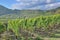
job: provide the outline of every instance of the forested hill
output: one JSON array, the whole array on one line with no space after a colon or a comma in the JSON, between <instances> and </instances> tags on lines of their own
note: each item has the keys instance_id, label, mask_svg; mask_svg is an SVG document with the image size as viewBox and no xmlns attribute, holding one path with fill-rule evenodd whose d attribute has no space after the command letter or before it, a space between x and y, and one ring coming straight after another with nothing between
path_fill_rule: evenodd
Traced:
<instances>
[{"instance_id":1,"label":"forested hill","mask_svg":"<svg viewBox=\"0 0 60 40\"><path fill-rule=\"evenodd\" d=\"M55 9L47 10L20 10L14 9L16 10L9 9L1 5L0 6L0 18L7 18L8 17L13 18L11 17L15 18L19 17L22 18L26 16L27 17L34 17L42 15L47 15L60 13L60 7Z\"/></svg>"}]
</instances>

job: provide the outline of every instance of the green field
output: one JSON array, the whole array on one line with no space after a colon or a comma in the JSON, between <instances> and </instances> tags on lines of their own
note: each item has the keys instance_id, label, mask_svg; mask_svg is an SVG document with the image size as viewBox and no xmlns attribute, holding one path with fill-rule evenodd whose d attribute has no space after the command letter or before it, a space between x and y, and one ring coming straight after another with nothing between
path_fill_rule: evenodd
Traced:
<instances>
[{"instance_id":1,"label":"green field","mask_svg":"<svg viewBox=\"0 0 60 40\"><path fill-rule=\"evenodd\" d=\"M43 15L39 16L30 18L26 18L18 19L19 18L15 19L7 19L3 22L3 19L1 19L2 21L0 21L0 37L1 35L0 39L3 40L60 40L60 14L54 14L56 15L45 16L41 16Z\"/></svg>"}]
</instances>

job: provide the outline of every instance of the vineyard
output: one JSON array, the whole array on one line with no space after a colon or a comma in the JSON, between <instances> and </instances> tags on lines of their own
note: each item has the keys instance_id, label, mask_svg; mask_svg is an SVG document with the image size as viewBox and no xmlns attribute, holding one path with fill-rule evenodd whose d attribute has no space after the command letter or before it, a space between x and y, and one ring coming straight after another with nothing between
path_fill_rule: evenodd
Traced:
<instances>
[{"instance_id":1,"label":"vineyard","mask_svg":"<svg viewBox=\"0 0 60 40\"><path fill-rule=\"evenodd\" d=\"M35 18L14 19L14 20L9 20L7 22L4 23L4 22L0 22L0 35L5 35L5 36L3 36L3 37L1 36L2 37L1 39L3 40L44 40L45 35L46 37L53 37L53 36L55 37L55 34L57 29L60 29L60 14L50 15L50 16L39 16L39 17L35 17ZM60 36L59 36L60 39ZM4 34L4 33L6 33ZM6 35L5 35L6 34Z\"/></svg>"}]
</instances>

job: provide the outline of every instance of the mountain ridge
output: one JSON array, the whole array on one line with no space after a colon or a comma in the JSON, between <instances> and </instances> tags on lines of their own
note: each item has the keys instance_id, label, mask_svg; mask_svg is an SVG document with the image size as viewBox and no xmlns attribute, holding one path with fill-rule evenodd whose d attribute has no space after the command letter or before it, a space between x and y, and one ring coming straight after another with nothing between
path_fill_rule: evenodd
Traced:
<instances>
[{"instance_id":1,"label":"mountain ridge","mask_svg":"<svg viewBox=\"0 0 60 40\"><path fill-rule=\"evenodd\" d=\"M46 14L46 15L50 15L50 14L57 14L57 13L60 13L60 7L57 8L56 9L52 9L52 10L18 10L18 9L14 9L13 11L12 9L9 9L1 5L0 5L0 17L2 18L4 16L4 17L7 17L10 16L11 18L13 17L15 18L15 17L17 18L17 17L25 17L26 16L26 17L35 17L35 16L45 15ZM11 16L13 16L11 17Z\"/></svg>"}]
</instances>

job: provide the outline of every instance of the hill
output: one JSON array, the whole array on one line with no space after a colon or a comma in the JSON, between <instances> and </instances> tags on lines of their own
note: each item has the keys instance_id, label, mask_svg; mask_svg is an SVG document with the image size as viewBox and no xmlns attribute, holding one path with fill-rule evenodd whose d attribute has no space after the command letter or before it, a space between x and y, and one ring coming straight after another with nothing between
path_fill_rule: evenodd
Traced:
<instances>
[{"instance_id":1,"label":"hill","mask_svg":"<svg viewBox=\"0 0 60 40\"><path fill-rule=\"evenodd\" d=\"M60 7L55 9L49 10L20 10L14 9L16 10L9 9L1 5L0 6L0 18L5 18L3 19L10 18L25 18L26 17L27 18L34 17L42 15L44 16L45 15L50 15L60 13Z\"/></svg>"}]
</instances>

